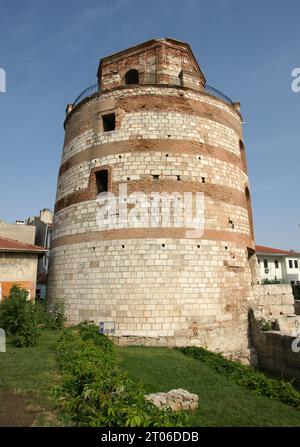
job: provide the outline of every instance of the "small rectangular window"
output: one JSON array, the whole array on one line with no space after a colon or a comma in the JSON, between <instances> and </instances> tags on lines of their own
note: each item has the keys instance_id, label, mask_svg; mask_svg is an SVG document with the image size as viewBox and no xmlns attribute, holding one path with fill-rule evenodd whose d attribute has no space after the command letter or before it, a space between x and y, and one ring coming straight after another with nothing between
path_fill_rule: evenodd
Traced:
<instances>
[{"instance_id":1,"label":"small rectangular window","mask_svg":"<svg viewBox=\"0 0 300 447\"><path fill-rule=\"evenodd\" d=\"M298 268L298 260L295 260L294 262L294 266L297 270Z\"/></svg>"},{"instance_id":2,"label":"small rectangular window","mask_svg":"<svg viewBox=\"0 0 300 447\"><path fill-rule=\"evenodd\" d=\"M264 268L268 268L268 260L265 259L264 262Z\"/></svg>"},{"instance_id":3,"label":"small rectangular window","mask_svg":"<svg viewBox=\"0 0 300 447\"><path fill-rule=\"evenodd\" d=\"M99 194L103 192L107 192L108 190L108 170L106 169L98 171L95 173L97 190L97 194Z\"/></svg>"},{"instance_id":4,"label":"small rectangular window","mask_svg":"<svg viewBox=\"0 0 300 447\"><path fill-rule=\"evenodd\" d=\"M102 116L103 124L103 131L106 132L115 130L115 115L113 112L112 114L104 115Z\"/></svg>"},{"instance_id":5,"label":"small rectangular window","mask_svg":"<svg viewBox=\"0 0 300 447\"><path fill-rule=\"evenodd\" d=\"M291 260L289 260L289 268L293 268L293 261Z\"/></svg>"},{"instance_id":6,"label":"small rectangular window","mask_svg":"<svg viewBox=\"0 0 300 447\"><path fill-rule=\"evenodd\" d=\"M278 269L279 268L279 264L278 260L275 260L275 268Z\"/></svg>"}]
</instances>

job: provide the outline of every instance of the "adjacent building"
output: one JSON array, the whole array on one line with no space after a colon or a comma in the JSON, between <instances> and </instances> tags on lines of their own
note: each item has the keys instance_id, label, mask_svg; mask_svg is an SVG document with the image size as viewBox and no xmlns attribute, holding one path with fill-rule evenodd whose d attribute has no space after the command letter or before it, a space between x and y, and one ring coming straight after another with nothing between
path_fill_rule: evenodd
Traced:
<instances>
[{"instance_id":1,"label":"adjacent building","mask_svg":"<svg viewBox=\"0 0 300 447\"><path fill-rule=\"evenodd\" d=\"M26 224L31 227L35 229L35 245L42 246L45 250L44 255L39 258L38 262L37 279L36 296L41 299L45 300L46 296L47 279L49 264L49 252L52 235L53 227L52 220L53 222L53 212L49 209L45 208L41 210L39 216L30 217L26 220Z\"/></svg>"},{"instance_id":2,"label":"adjacent building","mask_svg":"<svg viewBox=\"0 0 300 447\"><path fill-rule=\"evenodd\" d=\"M11 224L0 222L0 301L9 294L10 288L15 284L29 291L29 299L35 299L36 293L36 287L38 263L39 258L43 257L46 251L43 247L38 246L34 244L35 233L35 229L22 223Z\"/></svg>"},{"instance_id":3,"label":"adjacent building","mask_svg":"<svg viewBox=\"0 0 300 447\"><path fill-rule=\"evenodd\" d=\"M300 253L257 245L256 248L256 253L258 260L261 279L262 283L274 282L279 283L285 283L293 285L300 285Z\"/></svg>"}]
</instances>

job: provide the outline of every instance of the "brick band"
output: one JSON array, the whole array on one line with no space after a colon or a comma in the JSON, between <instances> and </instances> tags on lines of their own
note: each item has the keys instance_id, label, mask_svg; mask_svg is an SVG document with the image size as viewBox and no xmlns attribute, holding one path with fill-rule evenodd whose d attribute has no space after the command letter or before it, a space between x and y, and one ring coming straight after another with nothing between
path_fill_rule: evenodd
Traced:
<instances>
[{"instance_id":1,"label":"brick band","mask_svg":"<svg viewBox=\"0 0 300 447\"><path fill-rule=\"evenodd\" d=\"M202 156L208 156L213 157L221 161L227 162L236 166L244 172L246 173L246 169L241 158L224 148L185 140L146 139L140 140L135 139L135 140L115 142L96 145L92 146L87 149L81 151L72 156L65 162L61 166L59 172L59 177L73 167L81 163L94 159L110 155L121 154L125 153L129 151L132 153L139 152L156 152L180 154L192 154Z\"/></svg>"},{"instance_id":2,"label":"brick band","mask_svg":"<svg viewBox=\"0 0 300 447\"><path fill-rule=\"evenodd\" d=\"M248 209L245 194L241 193L239 190L222 185L208 184L200 182L184 181L177 182L166 179L156 182L154 186L151 176L144 176L147 178L140 180L134 180L127 182L128 194L135 192L142 191L149 194L152 192L180 192L178 193L190 192L194 193L199 192L203 192L214 199L228 203ZM94 188L86 188L67 195L55 203L55 213L56 213L72 205L87 201L95 200L97 194ZM119 192L119 185L125 182L114 182L111 192L112 192L117 196Z\"/></svg>"},{"instance_id":3,"label":"brick band","mask_svg":"<svg viewBox=\"0 0 300 447\"><path fill-rule=\"evenodd\" d=\"M113 240L140 239L186 239L186 230L178 228L170 228L166 229L160 228L128 228L130 229L111 230L107 230L96 232L83 233L63 236L52 241L52 248L57 248L74 244L87 243L105 240ZM238 248L246 248L244 247L254 248L254 244L250 236L242 233L237 233L221 231L205 230L203 235L200 240L221 241L234 243ZM196 236L195 240L199 240Z\"/></svg>"}]
</instances>

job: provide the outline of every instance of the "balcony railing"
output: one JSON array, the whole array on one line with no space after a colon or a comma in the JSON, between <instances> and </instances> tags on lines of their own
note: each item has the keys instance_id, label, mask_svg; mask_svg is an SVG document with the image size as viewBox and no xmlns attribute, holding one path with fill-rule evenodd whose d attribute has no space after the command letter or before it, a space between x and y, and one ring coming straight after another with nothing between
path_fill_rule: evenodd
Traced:
<instances>
[{"instance_id":1,"label":"balcony railing","mask_svg":"<svg viewBox=\"0 0 300 447\"><path fill-rule=\"evenodd\" d=\"M234 106L234 102L227 96L223 93L213 87L206 84L204 88L204 91L209 94L218 98L233 106Z\"/></svg>"},{"instance_id":2,"label":"balcony railing","mask_svg":"<svg viewBox=\"0 0 300 447\"><path fill-rule=\"evenodd\" d=\"M74 107L87 98L98 92L98 84L93 84L80 93L74 101L73 104Z\"/></svg>"},{"instance_id":3,"label":"balcony railing","mask_svg":"<svg viewBox=\"0 0 300 447\"><path fill-rule=\"evenodd\" d=\"M90 97L99 91L98 84L93 84L80 93L74 101L73 104L74 107L80 103L85 99ZM227 96L223 93L211 86L205 84L204 91L205 92L224 101L229 105L234 106L233 101ZM153 85L157 84L156 80L156 76L148 75L147 78L139 82L140 85ZM175 77L166 85L175 85L179 86L181 85L179 77ZM161 85L163 84L158 84Z\"/></svg>"}]
</instances>

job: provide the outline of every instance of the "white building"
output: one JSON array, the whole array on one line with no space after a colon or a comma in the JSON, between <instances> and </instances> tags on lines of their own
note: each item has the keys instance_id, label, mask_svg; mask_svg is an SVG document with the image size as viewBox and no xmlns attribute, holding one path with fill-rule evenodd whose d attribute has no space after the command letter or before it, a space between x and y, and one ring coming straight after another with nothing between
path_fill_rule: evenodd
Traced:
<instances>
[{"instance_id":1,"label":"white building","mask_svg":"<svg viewBox=\"0 0 300 447\"><path fill-rule=\"evenodd\" d=\"M292 285L300 285L300 253L256 245L256 253L259 263L262 282L272 282L289 283Z\"/></svg>"}]
</instances>

